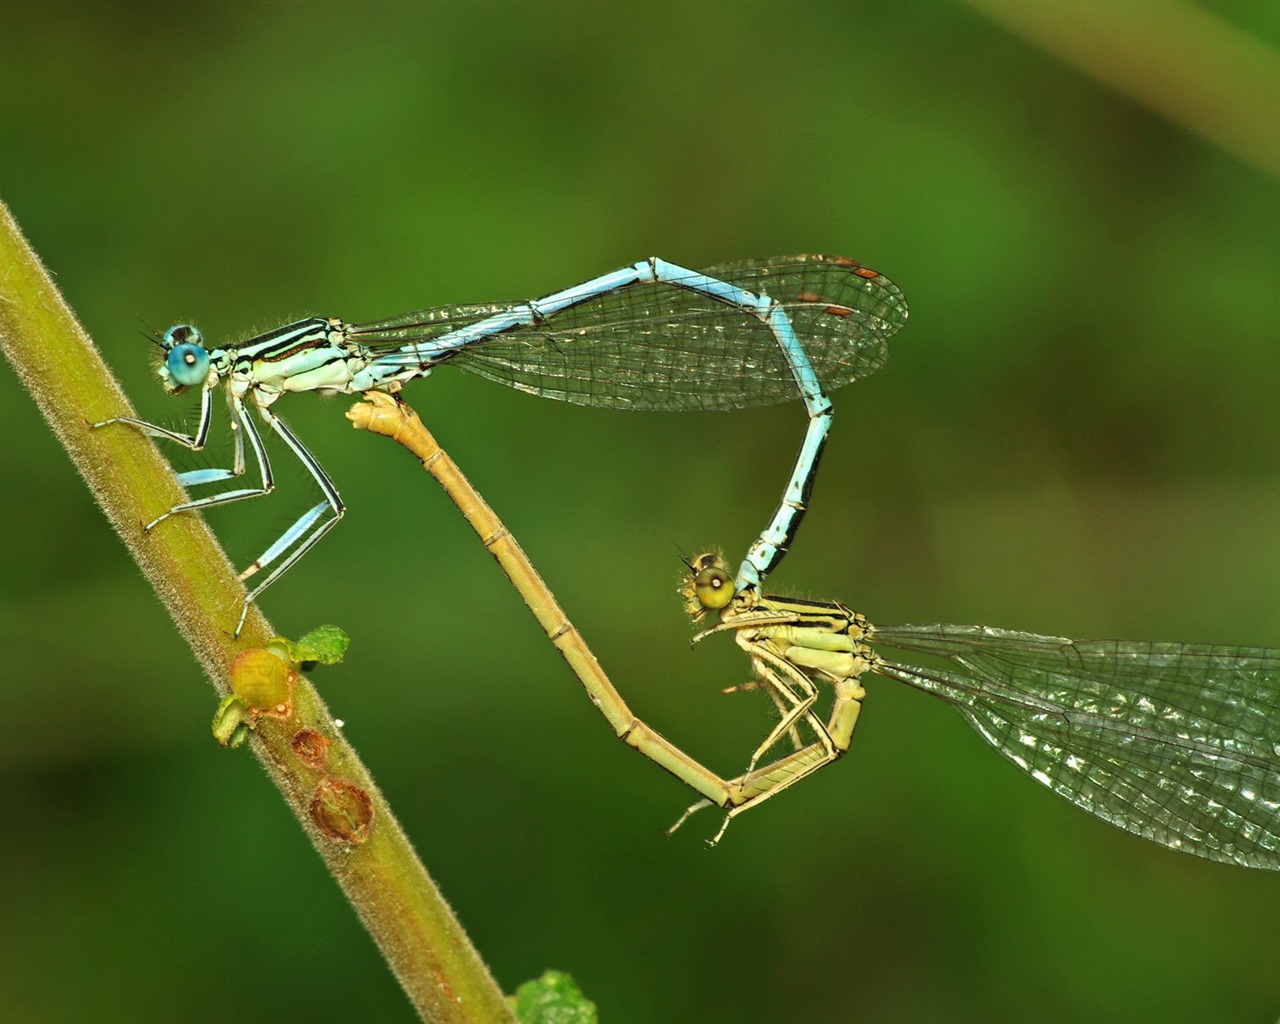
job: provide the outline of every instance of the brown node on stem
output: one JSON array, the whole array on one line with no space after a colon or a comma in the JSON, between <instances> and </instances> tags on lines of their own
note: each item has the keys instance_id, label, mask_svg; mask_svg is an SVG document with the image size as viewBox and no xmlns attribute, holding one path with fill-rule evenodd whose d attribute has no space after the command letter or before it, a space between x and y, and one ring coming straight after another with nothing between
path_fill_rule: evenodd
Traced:
<instances>
[{"instance_id":1,"label":"brown node on stem","mask_svg":"<svg viewBox=\"0 0 1280 1024\"><path fill-rule=\"evenodd\" d=\"M309 814L314 824L325 836L333 841L353 845L360 845L368 839L373 826L374 810L372 799L367 792L360 787L348 782L327 777L320 780L309 805Z\"/></svg>"},{"instance_id":2,"label":"brown node on stem","mask_svg":"<svg viewBox=\"0 0 1280 1024\"><path fill-rule=\"evenodd\" d=\"M291 744L294 753L303 764L317 771L323 771L327 765L328 751L331 741L316 729L303 729L292 737Z\"/></svg>"}]
</instances>

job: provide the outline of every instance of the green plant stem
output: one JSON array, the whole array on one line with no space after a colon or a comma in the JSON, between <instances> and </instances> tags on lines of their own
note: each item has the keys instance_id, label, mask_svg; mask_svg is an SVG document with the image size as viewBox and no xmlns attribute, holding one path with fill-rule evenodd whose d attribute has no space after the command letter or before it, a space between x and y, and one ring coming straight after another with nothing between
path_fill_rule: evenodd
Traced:
<instances>
[{"instance_id":1,"label":"green plant stem","mask_svg":"<svg viewBox=\"0 0 1280 1024\"><path fill-rule=\"evenodd\" d=\"M0 203L0 346L113 525L162 600L219 694L227 694L230 661L241 650L263 646L273 633L263 616L254 607L238 640L230 636L246 591L201 516L175 516L146 536L140 526L182 498L173 473L150 440L130 429L89 430L88 423L133 412L120 388L18 228L7 207ZM292 715L286 719L261 718L251 746L357 912L423 1020L452 1024L489 1024L514 1021L506 1002L448 905L430 879L379 791L306 678L298 679ZM338 842L317 828L309 808L323 778L364 790L373 802L373 826L367 842L357 844ZM301 729L315 729L331 741L329 761L323 772L301 762L290 742ZM257 907L266 918L272 909Z\"/></svg>"},{"instance_id":2,"label":"green plant stem","mask_svg":"<svg viewBox=\"0 0 1280 1024\"><path fill-rule=\"evenodd\" d=\"M1275 111L1280 101L1280 56L1262 41L1237 28L1214 11L1190 2L1008 2L1004 0L966 0L967 4L1011 32L1044 49L1112 89L1199 136L1246 163L1280 180L1280 136L1275 127Z\"/></svg>"}]
</instances>

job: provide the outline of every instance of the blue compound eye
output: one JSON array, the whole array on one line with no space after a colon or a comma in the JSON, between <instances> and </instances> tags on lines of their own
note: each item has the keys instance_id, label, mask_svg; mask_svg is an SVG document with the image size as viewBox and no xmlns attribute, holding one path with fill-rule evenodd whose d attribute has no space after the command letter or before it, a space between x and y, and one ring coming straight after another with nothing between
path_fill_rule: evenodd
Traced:
<instances>
[{"instance_id":1,"label":"blue compound eye","mask_svg":"<svg viewBox=\"0 0 1280 1024\"><path fill-rule=\"evenodd\" d=\"M190 387L202 384L208 378L210 360L208 353L201 343L202 339L198 329L187 325L178 325L165 331L164 344L168 350L165 360L165 367L175 386Z\"/></svg>"}]
</instances>

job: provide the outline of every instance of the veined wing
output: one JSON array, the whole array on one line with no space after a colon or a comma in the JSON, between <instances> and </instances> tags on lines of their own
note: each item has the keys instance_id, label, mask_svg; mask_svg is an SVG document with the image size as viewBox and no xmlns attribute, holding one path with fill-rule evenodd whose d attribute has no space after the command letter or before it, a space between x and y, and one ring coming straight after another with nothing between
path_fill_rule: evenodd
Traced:
<instances>
[{"instance_id":1,"label":"veined wing","mask_svg":"<svg viewBox=\"0 0 1280 1024\"><path fill-rule=\"evenodd\" d=\"M608 291L530 324L511 327L460 348L448 361L471 372L529 393L584 405L632 410L711 411L767 405L797 399L799 390L791 368L770 328L752 313L699 292L666 281L634 284ZM887 341L908 319L907 303L891 280L848 259L824 256L795 256L727 264L697 273L781 302L824 389L836 388L877 371L887 360ZM351 338L377 350L380 364L392 358L385 350L429 342L463 326L528 307L525 302L506 305L447 307L350 327Z\"/></svg>"},{"instance_id":2,"label":"veined wing","mask_svg":"<svg viewBox=\"0 0 1280 1024\"><path fill-rule=\"evenodd\" d=\"M871 644L942 657L954 667L934 670L884 659L872 670L945 699L996 749L1041 783L1090 813L1150 840L1206 858L1249 866L1280 869L1280 651L1272 649L1125 641L1078 641L978 626L932 625L873 628Z\"/></svg>"}]
</instances>

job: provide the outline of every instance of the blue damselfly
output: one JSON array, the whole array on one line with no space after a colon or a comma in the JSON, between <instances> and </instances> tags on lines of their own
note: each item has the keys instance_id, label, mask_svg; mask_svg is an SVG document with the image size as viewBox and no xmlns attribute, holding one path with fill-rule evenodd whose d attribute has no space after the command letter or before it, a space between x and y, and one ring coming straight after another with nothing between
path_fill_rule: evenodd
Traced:
<instances>
[{"instance_id":1,"label":"blue damselfly","mask_svg":"<svg viewBox=\"0 0 1280 1024\"><path fill-rule=\"evenodd\" d=\"M198 451L209 437L214 391L224 386L234 441L233 466L180 472L177 479L186 487L224 483L245 476L247 444L257 471L258 481L178 504L147 524L147 531L176 513L259 497L273 490L274 478L262 439L246 411L246 402L302 463L320 487L323 499L306 511L240 575L243 580L268 570L250 591L235 630L241 630L249 605L337 523L345 507L331 478L271 406L284 392L360 393L373 390L393 393L446 362L531 394L589 406L631 410L725 410L802 399L809 424L781 503L741 564L736 582L742 587L757 585L782 557L802 518L831 419L830 390L866 376L885 364L888 340L908 318L902 291L884 276L844 257L798 256L733 263L695 273L654 257L534 301L441 307L356 325L325 317L306 318L238 343L209 347L195 326L171 326L158 341L165 355L158 374L170 393L200 388L201 402L197 428L190 435L128 416L103 420L95 428L119 422Z\"/></svg>"}]
</instances>

